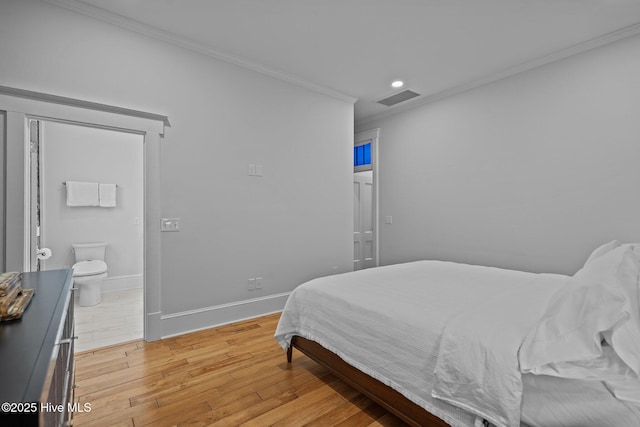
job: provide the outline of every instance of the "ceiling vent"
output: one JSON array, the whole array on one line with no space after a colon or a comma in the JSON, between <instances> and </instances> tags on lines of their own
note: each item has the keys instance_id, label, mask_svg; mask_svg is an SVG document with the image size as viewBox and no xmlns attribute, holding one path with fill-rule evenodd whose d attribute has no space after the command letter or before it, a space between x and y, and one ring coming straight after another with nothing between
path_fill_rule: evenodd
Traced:
<instances>
[{"instance_id":1,"label":"ceiling vent","mask_svg":"<svg viewBox=\"0 0 640 427\"><path fill-rule=\"evenodd\" d=\"M410 90L405 90L395 94L386 98L382 99L377 102L386 106L390 107L421 95Z\"/></svg>"}]
</instances>

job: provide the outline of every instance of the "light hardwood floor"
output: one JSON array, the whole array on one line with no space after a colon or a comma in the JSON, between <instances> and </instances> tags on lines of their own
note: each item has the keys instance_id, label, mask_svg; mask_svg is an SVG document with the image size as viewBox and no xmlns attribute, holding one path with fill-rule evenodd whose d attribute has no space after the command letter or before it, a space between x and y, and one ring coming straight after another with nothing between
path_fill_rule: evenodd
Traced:
<instances>
[{"instance_id":1,"label":"light hardwood floor","mask_svg":"<svg viewBox=\"0 0 640 427\"><path fill-rule=\"evenodd\" d=\"M279 314L259 318L149 343L137 341L76 354L76 402L91 405L91 412L74 413L74 426L183 426L355 426L405 426L402 422L296 350L291 364L287 364L285 354L273 337Z\"/></svg>"}]
</instances>

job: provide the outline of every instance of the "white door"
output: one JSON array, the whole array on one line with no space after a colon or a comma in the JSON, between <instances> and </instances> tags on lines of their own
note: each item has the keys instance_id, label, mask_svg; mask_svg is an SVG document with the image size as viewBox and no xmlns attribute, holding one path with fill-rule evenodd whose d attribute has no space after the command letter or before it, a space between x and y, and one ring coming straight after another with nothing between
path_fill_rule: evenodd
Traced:
<instances>
[{"instance_id":1,"label":"white door","mask_svg":"<svg viewBox=\"0 0 640 427\"><path fill-rule=\"evenodd\" d=\"M373 175L371 171L366 172L359 172L354 174L354 231L353 235L354 239L354 270L358 270L376 266L374 240L373 207Z\"/></svg>"}]
</instances>

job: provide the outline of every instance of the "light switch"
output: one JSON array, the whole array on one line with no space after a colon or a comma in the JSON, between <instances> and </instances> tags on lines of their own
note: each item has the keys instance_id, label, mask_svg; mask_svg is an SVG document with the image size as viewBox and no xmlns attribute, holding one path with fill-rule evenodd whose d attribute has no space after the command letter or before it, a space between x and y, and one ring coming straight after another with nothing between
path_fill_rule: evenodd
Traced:
<instances>
[{"instance_id":1,"label":"light switch","mask_svg":"<svg viewBox=\"0 0 640 427\"><path fill-rule=\"evenodd\" d=\"M162 218L161 221L161 231L164 232L175 232L180 231L180 218Z\"/></svg>"},{"instance_id":2,"label":"light switch","mask_svg":"<svg viewBox=\"0 0 640 427\"><path fill-rule=\"evenodd\" d=\"M262 177L263 175L263 165L259 164L255 166L255 175L259 177Z\"/></svg>"},{"instance_id":3,"label":"light switch","mask_svg":"<svg viewBox=\"0 0 640 427\"><path fill-rule=\"evenodd\" d=\"M255 176L256 174L256 165L254 164L249 164L248 167L248 175L251 176Z\"/></svg>"},{"instance_id":4,"label":"light switch","mask_svg":"<svg viewBox=\"0 0 640 427\"><path fill-rule=\"evenodd\" d=\"M393 223L393 219L392 216L385 216L385 224L391 224Z\"/></svg>"}]
</instances>

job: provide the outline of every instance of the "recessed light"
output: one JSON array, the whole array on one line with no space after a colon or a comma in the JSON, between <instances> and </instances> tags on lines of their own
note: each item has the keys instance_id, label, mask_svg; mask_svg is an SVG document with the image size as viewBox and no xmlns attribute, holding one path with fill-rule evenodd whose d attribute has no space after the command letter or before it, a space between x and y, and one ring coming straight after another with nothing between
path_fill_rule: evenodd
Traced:
<instances>
[{"instance_id":1,"label":"recessed light","mask_svg":"<svg viewBox=\"0 0 640 427\"><path fill-rule=\"evenodd\" d=\"M404 82L400 80L396 80L391 83L391 86L394 88L399 88L403 86L404 84Z\"/></svg>"}]
</instances>

